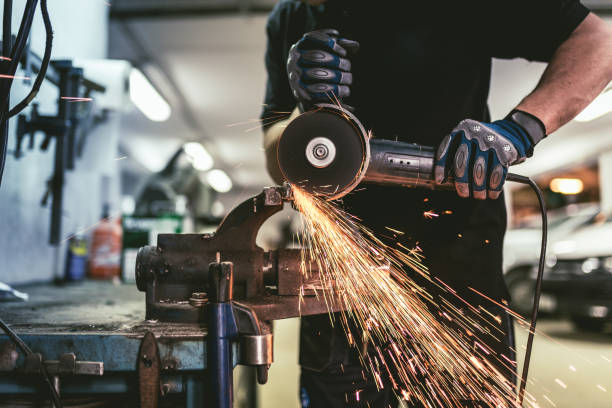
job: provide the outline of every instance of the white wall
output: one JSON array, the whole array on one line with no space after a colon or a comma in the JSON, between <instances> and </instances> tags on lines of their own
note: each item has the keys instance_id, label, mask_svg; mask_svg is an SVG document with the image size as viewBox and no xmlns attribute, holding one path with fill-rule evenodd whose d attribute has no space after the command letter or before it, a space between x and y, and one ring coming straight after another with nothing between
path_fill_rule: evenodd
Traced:
<instances>
[{"instance_id":1,"label":"white wall","mask_svg":"<svg viewBox=\"0 0 612 408\"><path fill-rule=\"evenodd\" d=\"M11 153L15 146L16 119L10 121L9 153L0 191L0 281L15 283L50 280L53 276L54 268L63 265L64 244L56 251L48 244L49 234L50 202L47 208L42 208L40 202L46 188L46 182L51 177L53 165L53 145L45 152L40 152L39 146L43 136L37 136L36 148L32 151L26 150L23 158L15 160ZM99 218L101 210L101 176L108 176L113 182L110 190L111 202L116 202L118 173L115 160L118 134L112 120L97 128L88 138L83 157L76 162L76 170L66 172L66 185L64 189L64 205L62 236L67 237L80 226L86 227L96 222ZM103 0L50 0L49 10L55 36L52 59L105 58L107 51L108 5ZM41 114L56 114L58 93L56 87L46 83L36 99ZM39 55L43 55L45 32L39 10L31 32L31 48ZM13 105L28 93L29 85L15 80L11 100ZM13 33L17 31L26 0L15 0L13 8Z\"/></svg>"}]
</instances>

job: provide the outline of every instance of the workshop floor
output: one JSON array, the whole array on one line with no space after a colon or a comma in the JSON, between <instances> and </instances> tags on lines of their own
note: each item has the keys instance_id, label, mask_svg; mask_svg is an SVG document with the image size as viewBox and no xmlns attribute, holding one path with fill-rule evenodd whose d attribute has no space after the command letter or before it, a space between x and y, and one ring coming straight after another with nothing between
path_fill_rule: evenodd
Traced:
<instances>
[{"instance_id":1,"label":"workshop floor","mask_svg":"<svg viewBox=\"0 0 612 408\"><path fill-rule=\"evenodd\" d=\"M543 334L536 337L532 359L528 389L537 399L540 407L573 408L577 407L600 408L612 408L612 330L599 334L577 332L568 321L561 319L541 319L537 327ZM297 349L298 345L299 319L292 319L275 322L275 361L271 369L268 385L258 387L258 407L275 408L286 408L299 407L298 392L299 369ZM524 350L527 334L525 329L517 327L517 339L519 350Z\"/></svg>"}]
</instances>

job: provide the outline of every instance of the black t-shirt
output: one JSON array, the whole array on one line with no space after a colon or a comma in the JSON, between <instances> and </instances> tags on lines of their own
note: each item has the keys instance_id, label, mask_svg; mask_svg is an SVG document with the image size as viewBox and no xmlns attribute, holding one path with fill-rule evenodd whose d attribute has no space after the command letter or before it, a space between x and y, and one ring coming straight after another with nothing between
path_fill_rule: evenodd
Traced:
<instances>
[{"instance_id":1,"label":"black t-shirt","mask_svg":"<svg viewBox=\"0 0 612 408\"><path fill-rule=\"evenodd\" d=\"M267 26L268 44L265 60L268 73L263 119L292 111L297 104L290 91L286 70L288 50L304 33L319 28L337 28L342 36L359 42L361 46L356 56L352 58L353 85L348 103L356 108L355 114L377 138L396 139L436 147L447 133L460 121L467 118L490 121L487 104L492 58L522 58L538 61L548 61L557 48L586 17L589 11L578 0L467 0L440 2L399 0L330 0L321 6L311 6L295 0L279 2L270 15ZM347 209L363 219L364 223L381 235L390 235L389 227L406 232L402 238L422 248L432 274L453 287L470 300L475 298L469 286L496 298L507 297L502 275L502 248L506 222L505 199L481 201L459 198L455 193L377 186L367 186L343 198ZM426 217L423 212L434 210L438 216Z\"/></svg>"}]
</instances>

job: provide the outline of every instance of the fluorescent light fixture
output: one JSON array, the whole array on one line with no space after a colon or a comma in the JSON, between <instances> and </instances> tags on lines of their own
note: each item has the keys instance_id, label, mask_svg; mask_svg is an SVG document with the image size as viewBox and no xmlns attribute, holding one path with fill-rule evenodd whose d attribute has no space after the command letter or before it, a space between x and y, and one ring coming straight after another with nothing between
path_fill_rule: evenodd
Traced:
<instances>
[{"instance_id":1,"label":"fluorescent light fixture","mask_svg":"<svg viewBox=\"0 0 612 408\"><path fill-rule=\"evenodd\" d=\"M573 195L578 194L583 191L583 183L580 179L562 178L556 178L550 181L550 187L551 191L567 195Z\"/></svg>"},{"instance_id":2,"label":"fluorescent light fixture","mask_svg":"<svg viewBox=\"0 0 612 408\"><path fill-rule=\"evenodd\" d=\"M207 171L213 167L213 159L201 143L195 142L190 142L183 145L183 149L192 165L196 170L201 171Z\"/></svg>"},{"instance_id":3,"label":"fluorescent light fixture","mask_svg":"<svg viewBox=\"0 0 612 408\"><path fill-rule=\"evenodd\" d=\"M575 120L579 122L585 122L593 120L602 116L612 111L612 89L610 89L600 95L577 116Z\"/></svg>"},{"instance_id":4,"label":"fluorescent light fixture","mask_svg":"<svg viewBox=\"0 0 612 408\"><path fill-rule=\"evenodd\" d=\"M129 84L130 99L146 117L153 121L160 122L168 120L171 114L171 110L170 106L148 80L140 70L132 68L130 73Z\"/></svg>"},{"instance_id":5,"label":"fluorescent light fixture","mask_svg":"<svg viewBox=\"0 0 612 408\"><path fill-rule=\"evenodd\" d=\"M232 182L228 175L222 170L218 169L213 169L207 173L205 177L206 181L212 188L218 192L222 193L226 193L232 189Z\"/></svg>"}]
</instances>

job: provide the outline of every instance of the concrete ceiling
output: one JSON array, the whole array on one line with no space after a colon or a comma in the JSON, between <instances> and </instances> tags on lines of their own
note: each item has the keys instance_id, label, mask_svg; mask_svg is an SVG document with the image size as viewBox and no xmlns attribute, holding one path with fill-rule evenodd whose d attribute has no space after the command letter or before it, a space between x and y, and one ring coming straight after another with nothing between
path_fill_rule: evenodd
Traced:
<instances>
[{"instance_id":1,"label":"concrete ceiling","mask_svg":"<svg viewBox=\"0 0 612 408\"><path fill-rule=\"evenodd\" d=\"M265 170L260 131L254 123L230 126L259 117L266 78L263 62L265 47L265 13L208 15L172 17L116 18L110 22L110 57L130 60L140 66L172 104L173 112L171 119L163 123L150 122L137 110L125 116L123 149L151 170L160 167L184 141L202 140L215 159L215 166L225 169L238 187L233 193L244 197L271 183ZM543 142L538 148L538 160L529 161L516 170L531 175L561 167L569 163L591 157L601 151L612 149L612 113L589 123L572 123ZM502 117L525 95L535 86L544 66L519 60L494 62L490 107L494 117Z\"/></svg>"}]
</instances>

